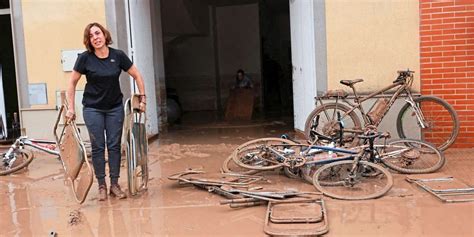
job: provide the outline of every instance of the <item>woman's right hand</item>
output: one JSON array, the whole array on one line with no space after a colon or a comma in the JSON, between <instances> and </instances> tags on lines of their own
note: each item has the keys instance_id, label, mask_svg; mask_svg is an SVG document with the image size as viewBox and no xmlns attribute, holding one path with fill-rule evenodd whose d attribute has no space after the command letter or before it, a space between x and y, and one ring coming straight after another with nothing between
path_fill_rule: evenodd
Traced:
<instances>
[{"instance_id":1,"label":"woman's right hand","mask_svg":"<svg viewBox=\"0 0 474 237\"><path fill-rule=\"evenodd\" d=\"M73 110L67 110L66 115L65 114L66 120L67 122L74 121L76 117L75 111Z\"/></svg>"}]
</instances>

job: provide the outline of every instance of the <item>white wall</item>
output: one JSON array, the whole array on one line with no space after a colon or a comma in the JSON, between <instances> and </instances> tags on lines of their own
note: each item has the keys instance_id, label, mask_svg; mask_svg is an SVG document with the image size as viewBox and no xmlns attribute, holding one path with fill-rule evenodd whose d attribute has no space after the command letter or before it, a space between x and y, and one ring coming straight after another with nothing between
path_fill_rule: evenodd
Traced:
<instances>
[{"instance_id":1,"label":"white wall","mask_svg":"<svg viewBox=\"0 0 474 237\"><path fill-rule=\"evenodd\" d=\"M290 21L291 39L292 53L293 75L293 94L294 116L294 126L296 130L304 131L305 120L314 107L314 98L317 90L316 85L316 81L321 79L316 77L315 31L314 16L314 1L299 0L295 0L290 2Z\"/></svg>"},{"instance_id":2,"label":"white wall","mask_svg":"<svg viewBox=\"0 0 474 237\"><path fill-rule=\"evenodd\" d=\"M3 78L2 74L3 74L2 68L2 64L0 64L0 113L2 117L2 119L0 122L3 123L4 127L4 133L5 137L8 136L7 129L6 117L5 102L4 93L3 82ZM4 137L0 137L1 140Z\"/></svg>"},{"instance_id":3,"label":"white wall","mask_svg":"<svg viewBox=\"0 0 474 237\"><path fill-rule=\"evenodd\" d=\"M152 40L152 28L150 12L151 7L149 0L126 0L129 1L130 11L129 20L130 24L128 28L131 34L130 47L129 54L142 75L145 82L145 93L147 96L147 134L158 134L158 119L155 86L155 75L153 51ZM137 94L139 89L134 89Z\"/></svg>"}]
</instances>

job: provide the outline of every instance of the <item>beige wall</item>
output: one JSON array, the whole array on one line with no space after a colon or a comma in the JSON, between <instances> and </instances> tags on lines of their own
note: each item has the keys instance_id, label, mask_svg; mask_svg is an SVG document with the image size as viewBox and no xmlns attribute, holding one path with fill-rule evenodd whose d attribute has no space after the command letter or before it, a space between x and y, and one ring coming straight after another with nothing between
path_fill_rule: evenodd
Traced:
<instances>
[{"instance_id":1,"label":"beige wall","mask_svg":"<svg viewBox=\"0 0 474 237\"><path fill-rule=\"evenodd\" d=\"M103 0L21 0L22 10L26 60L26 68L28 75L28 83L47 83L48 105L38 105L32 106L32 109L26 108L20 108L21 112L22 126L29 137L53 139L52 129L57 115L56 104L56 91L66 89L66 87L70 72L64 72L62 68L61 59L61 50L84 49L82 42L82 36L84 27L89 23L95 21L105 25L105 4ZM85 79L83 76L76 90L82 90L85 84ZM80 100L78 98L76 110L80 113ZM87 138L87 131L84 131L83 137ZM80 117L77 122L82 123L82 119Z\"/></svg>"},{"instance_id":2,"label":"beige wall","mask_svg":"<svg viewBox=\"0 0 474 237\"><path fill-rule=\"evenodd\" d=\"M328 89L342 88L347 89L348 87L341 85L338 81L345 79L362 78L366 80L355 87L362 92L369 92L390 84L396 77L396 71L409 68L416 71L413 88L419 92L419 14L418 1L410 0L326 0L327 61L328 73Z\"/></svg>"},{"instance_id":3,"label":"beige wall","mask_svg":"<svg viewBox=\"0 0 474 237\"><path fill-rule=\"evenodd\" d=\"M89 23L95 21L105 25L105 5L104 0L37 0L22 0L22 9L25 44L28 78L28 83L47 83L48 102L48 106L34 106L37 107L54 107L56 104L56 91L65 89L67 81L69 77L69 73L63 72L61 61L61 50L79 49L83 49L82 36L84 27ZM86 81L83 77L77 89L82 89Z\"/></svg>"}]
</instances>

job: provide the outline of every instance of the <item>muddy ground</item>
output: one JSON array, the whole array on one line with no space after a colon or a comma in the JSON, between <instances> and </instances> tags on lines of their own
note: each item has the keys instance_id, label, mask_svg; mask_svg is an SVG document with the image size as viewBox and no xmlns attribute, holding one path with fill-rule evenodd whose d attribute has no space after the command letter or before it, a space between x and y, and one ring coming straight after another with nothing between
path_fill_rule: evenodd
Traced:
<instances>
[{"instance_id":1,"label":"muddy ground","mask_svg":"<svg viewBox=\"0 0 474 237\"><path fill-rule=\"evenodd\" d=\"M240 144L249 140L264 137L277 137L291 128L281 120L241 125L218 124L208 125L179 126L162 135L150 145L150 160L151 178L148 191L140 195L122 200L110 198L104 202L97 201L97 184L94 183L85 203L81 205L75 203L68 185L64 181L63 173L60 161L51 156L37 152L36 157L27 170L14 175L0 177L0 236L46 236L53 232L60 236L265 236L263 230L266 207L262 206L240 209L233 209L218 204L222 197L188 186L180 186L165 177L188 168L200 168L210 172L218 172L224 159ZM430 195L404 180L405 175L394 174L394 186L388 194L378 200L360 201L341 201L325 198L328 211L329 229L327 236L474 236L474 202L449 204L441 202ZM446 152L448 163L440 172L451 175L472 186L474 185L474 149L451 149ZM295 188L304 191L315 191L314 187L301 181L287 178L275 171L266 175L274 187L285 189ZM122 167L121 186L126 187L126 168Z\"/></svg>"}]
</instances>

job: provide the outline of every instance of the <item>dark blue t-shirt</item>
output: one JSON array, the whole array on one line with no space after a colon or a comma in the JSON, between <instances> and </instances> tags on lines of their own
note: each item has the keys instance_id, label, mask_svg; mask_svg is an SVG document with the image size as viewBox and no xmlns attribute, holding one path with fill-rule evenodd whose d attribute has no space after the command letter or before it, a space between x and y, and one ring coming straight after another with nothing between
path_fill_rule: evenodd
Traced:
<instances>
[{"instance_id":1,"label":"dark blue t-shirt","mask_svg":"<svg viewBox=\"0 0 474 237\"><path fill-rule=\"evenodd\" d=\"M99 58L93 53L86 51L80 54L79 55L74 66L74 70L86 76L87 82L85 86L82 103L85 107L89 107L107 110L115 107L122 103L122 95L120 87L119 78L121 71L128 71L133 64L131 61L123 51L115 49L109 47L109 54L107 58Z\"/></svg>"}]
</instances>

